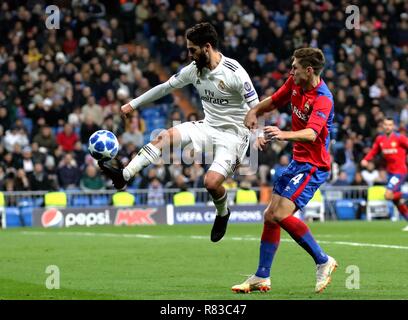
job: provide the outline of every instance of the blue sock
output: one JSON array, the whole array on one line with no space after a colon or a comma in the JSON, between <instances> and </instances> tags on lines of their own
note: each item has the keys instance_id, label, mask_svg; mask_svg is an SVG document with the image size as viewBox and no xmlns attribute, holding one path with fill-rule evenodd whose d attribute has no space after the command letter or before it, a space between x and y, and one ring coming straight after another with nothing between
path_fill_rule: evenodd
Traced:
<instances>
[{"instance_id":1,"label":"blue sock","mask_svg":"<svg viewBox=\"0 0 408 320\"><path fill-rule=\"evenodd\" d=\"M328 257L325 253L317 243L313 237L310 232L305 233L301 238L297 240L297 243L305 249L313 258L316 264L322 264L327 262L328 261Z\"/></svg>"},{"instance_id":2,"label":"blue sock","mask_svg":"<svg viewBox=\"0 0 408 320\"><path fill-rule=\"evenodd\" d=\"M291 237L311 255L314 260L316 264L320 264L328 262L328 257L321 248L315 240L306 224L297 218L293 216L289 216L279 222L280 226L288 232Z\"/></svg>"},{"instance_id":3,"label":"blue sock","mask_svg":"<svg viewBox=\"0 0 408 320\"><path fill-rule=\"evenodd\" d=\"M269 278L270 274L271 267L275 253L278 248L280 240L280 226L276 223L264 222L263 232L261 237L260 250L259 262L257 271L255 274L256 276L264 278Z\"/></svg>"},{"instance_id":4,"label":"blue sock","mask_svg":"<svg viewBox=\"0 0 408 320\"><path fill-rule=\"evenodd\" d=\"M256 276L264 278L269 278L270 274L271 267L275 253L278 247L278 244L270 243L262 241L261 240L259 263L258 268L255 274Z\"/></svg>"}]
</instances>

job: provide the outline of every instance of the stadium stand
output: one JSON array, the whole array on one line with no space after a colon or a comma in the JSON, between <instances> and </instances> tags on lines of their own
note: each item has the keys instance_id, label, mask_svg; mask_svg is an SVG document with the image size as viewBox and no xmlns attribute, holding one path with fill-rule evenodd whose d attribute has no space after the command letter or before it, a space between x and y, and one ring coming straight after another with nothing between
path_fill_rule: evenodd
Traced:
<instances>
[{"instance_id":1,"label":"stadium stand","mask_svg":"<svg viewBox=\"0 0 408 320\"><path fill-rule=\"evenodd\" d=\"M4 36L0 38L0 188L6 195L5 207L17 209L27 214L31 208L43 206L43 198L33 191L83 190L80 181L88 165L97 166L86 150L86 117L91 114L91 130L103 128L113 131L122 142L127 134L140 135L145 144L157 130L170 127L169 116L178 113L182 122L195 112L200 120L203 116L200 100L195 91L188 87L139 110L146 127L130 133L118 111L121 105L164 80L189 62L183 32L196 22L211 21L220 33L220 49L225 55L237 59L247 70L261 99L273 93L287 77L290 58L294 49L306 46L321 47L327 60L323 77L335 96L334 134L331 138L332 174L325 186L346 187L360 194L331 201L326 198L326 212L334 211L330 218L344 218L354 216L348 200L361 203L367 200L368 185L364 190L356 188L369 183L357 177L361 174L360 161L381 129L379 125L385 117L393 117L402 133L408 130L408 18L404 1L383 2L378 0L361 1L361 29L344 29L346 3L337 1L217 1L216 11L209 10L203 1L149 1L144 5L139 1L58 1L63 18L59 29L46 29L45 2L4 0L1 4L0 31ZM273 186L273 170L282 156L291 157L290 144L274 143L265 154L258 154L265 168L251 179L254 190L265 190ZM201 188L204 169L196 176L188 172L191 164L183 162L179 168L166 164L153 173L159 180L164 190L174 184L178 175L185 175L188 188ZM110 201L112 185L102 177L106 194L71 195L65 205L81 207L107 205ZM290 127L289 109L271 114L267 122L283 129ZM126 163L138 152L141 145L129 142L123 144L118 157ZM137 190L148 190L152 177L145 169L135 180ZM386 182L384 165L379 158L374 160L378 176L374 184L383 186ZM71 125L76 138L62 134L66 123ZM146 204L144 193L133 192L139 204ZM206 202L207 196L194 192L201 203ZM95 15L94 7L106 7ZM166 202L171 202L174 194L167 194ZM266 197L261 191L260 202L264 204ZM234 179L240 181L245 178L237 174ZM17 196L18 191L28 193ZM55 141L58 134L61 144Z\"/></svg>"}]
</instances>

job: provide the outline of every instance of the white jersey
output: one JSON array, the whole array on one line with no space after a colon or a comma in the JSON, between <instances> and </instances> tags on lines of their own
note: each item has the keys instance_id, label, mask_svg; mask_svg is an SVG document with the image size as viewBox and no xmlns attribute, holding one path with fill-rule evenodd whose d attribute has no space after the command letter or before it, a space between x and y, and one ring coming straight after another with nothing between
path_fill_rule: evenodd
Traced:
<instances>
[{"instance_id":1,"label":"white jersey","mask_svg":"<svg viewBox=\"0 0 408 320\"><path fill-rule=\"evenodd\" d=\"M190 63L179 72L171 77L168 82L171 87L176 88L181 88L192 83L199 93L203 106L205 117L203 122L213 127L225 129L235 129L241 134L247 134L248 130L244 125L244 119L251 106L255 105L259 100L255 89L249 76L242 66L236 60L225 57L221 54L222 58L215 69L211 70L204 68L200 77L195 62Z\"/></svg>"}]
</instances>

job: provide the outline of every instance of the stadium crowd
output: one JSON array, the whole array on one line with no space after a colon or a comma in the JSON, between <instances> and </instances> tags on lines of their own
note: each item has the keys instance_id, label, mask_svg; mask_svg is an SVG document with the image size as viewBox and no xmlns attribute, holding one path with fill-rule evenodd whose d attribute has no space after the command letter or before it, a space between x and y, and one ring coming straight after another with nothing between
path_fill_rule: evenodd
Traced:
<instances>
[{"instance_id":1,"label":"stadium crowd","mask_svg":"<svg viewBox=\"0 0 408 320\"><path fill-rule=\"evenodd\" d=\"M369 185L386 183L386 173L382 164L377 161L364 170L358 166L381 128L381 121L386 117L394 118L399 131L405 133L408 127L408 2L397 0L382 1L378 0L359 1L360 28L346 29L346 1L312 1L178 0L138 0L104 1L96 0L52 1L59 7L61 16L59 29L47 29L45 9L48 1L5 1L0 4L0 89L0 191L73 189L96 190L110 188L86 149L88 137L98 129L109 129L117 135L122 147L119 156L124 162L129 161L144 143L147 126L141 109L125 120L119 115L121 105L159 83L163 73L168 77L189 62L184 35L186 29L196 23L210 21L220 34L220 52L239 61L251 77L261 100L272 93L287 79L292 51L303 46L320 47L325 54L327 62L323 77L335 97L335 125L331 148L333 167L330 183L334 185ZM165 187L202 187L205 167L198 163L188 165L181 163L166 164L162 162L145 170L131 186L155 190ZM288 163L291 155L291 148L287 142L274 142L266 151L259 153L259 170L256 176L237 176L238 181L250 182L252 186L271 185L274 179ZM200 99L191 87L183 90L198 112L185 115L175 99L167 97L162 100L171 107L167 110L169 120L182 121L202 118ZM288 108L270 113L267 122L283 129L290 127L290 112Z\"/></svg>"}]
</instances>

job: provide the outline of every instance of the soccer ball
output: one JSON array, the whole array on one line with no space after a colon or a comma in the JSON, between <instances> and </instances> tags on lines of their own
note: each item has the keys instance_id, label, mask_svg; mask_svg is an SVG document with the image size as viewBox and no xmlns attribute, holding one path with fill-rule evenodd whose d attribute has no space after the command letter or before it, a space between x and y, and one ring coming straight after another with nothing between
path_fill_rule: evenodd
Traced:
<instances>
[{"instance_id":1,"label":"soccer ball","mask_svg":"<svg viewBox=\"0 0 408 320\"><path fill-rule=\"evenodd\" d=\"M97 160L108 160L113 158L117 155L119 148L119 143L115 135L111 132L107 130L98 130L91 135L88 142L88 149L92 157Z\"/></svg>"}]
</instances>

